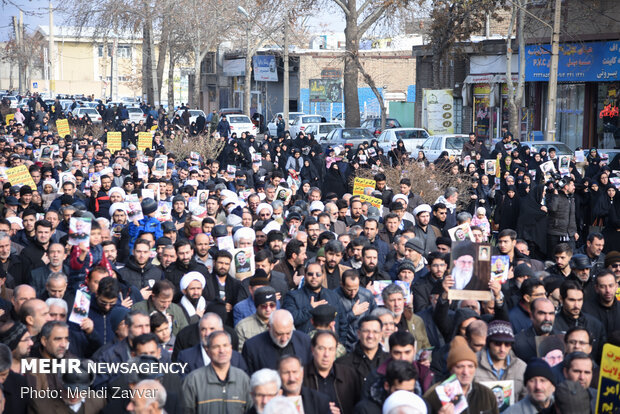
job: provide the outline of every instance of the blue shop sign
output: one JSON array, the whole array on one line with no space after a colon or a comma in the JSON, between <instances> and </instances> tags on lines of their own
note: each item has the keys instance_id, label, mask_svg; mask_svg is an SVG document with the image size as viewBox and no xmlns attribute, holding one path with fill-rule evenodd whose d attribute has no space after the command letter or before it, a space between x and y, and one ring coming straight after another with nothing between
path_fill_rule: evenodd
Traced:
<instances>
[{"instance_id":1,"label":"blue shop sign","mask_svg":"<svg viewBox=\"0 0 620 414\"><path fill-rule=\"evenodd\" d=\"M558 82L595 82L616 81L620 80L620 41L612 41L608 42L576 43L561 44L559 49ZM525 46L526 56L525 80L529 82L547 81L549 77L549 70L551 59L551 44Z\"/></svg>"}]
</instances>

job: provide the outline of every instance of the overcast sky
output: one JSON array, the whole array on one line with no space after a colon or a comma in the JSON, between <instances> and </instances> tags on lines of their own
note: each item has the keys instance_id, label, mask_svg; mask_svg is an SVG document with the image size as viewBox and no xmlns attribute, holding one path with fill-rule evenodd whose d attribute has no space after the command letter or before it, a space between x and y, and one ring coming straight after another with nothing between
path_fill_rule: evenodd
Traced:
<instances>
[{"instance_id":1,"label":"overcast sky","mask_svg":"<svg viewBox=\"0 0 620 414\"><path fill-rule=\"evenodd\" d=\"M44 0L10 0L20 6L24 12L24 24L27 30L34 31L38 25L48 25L49 21L48 10L48 1ZM327 10L320 14L309 19L308 22L312 32L323 31L327 28L331 31L336 32L342 32L344 29L344 18L342 12L335 7L331 10ZM2 5L4 1L0 0L0 40L7 40L12 30L12 16L19 16L19 9L13 5L9 4ZM65 16L54 14L54 25L66 25Z\"/></svg>"}]
</instances>

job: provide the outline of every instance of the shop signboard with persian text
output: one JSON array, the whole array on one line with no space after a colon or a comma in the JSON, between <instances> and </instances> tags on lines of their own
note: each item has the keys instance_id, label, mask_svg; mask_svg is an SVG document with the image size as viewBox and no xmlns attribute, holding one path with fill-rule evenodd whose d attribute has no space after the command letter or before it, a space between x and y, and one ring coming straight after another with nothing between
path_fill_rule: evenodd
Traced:
<instances>
[{"instance_id":1,"label":"shop signboard with persian text","mask_svg":"<svg viewBox=\"0 0 620 414\"><path fill-rule=\"evenodd\" d=\"M558 63L558 82L611 82L620 80L620 41L610 41L608 42L574 43L564 43L560 45ZM549 71L551 60L551 48L550 44L526 46L525 51L526 55L525 80L529 82L542 81L547 81L549 77Z\"/></svg>"}]
</instances>

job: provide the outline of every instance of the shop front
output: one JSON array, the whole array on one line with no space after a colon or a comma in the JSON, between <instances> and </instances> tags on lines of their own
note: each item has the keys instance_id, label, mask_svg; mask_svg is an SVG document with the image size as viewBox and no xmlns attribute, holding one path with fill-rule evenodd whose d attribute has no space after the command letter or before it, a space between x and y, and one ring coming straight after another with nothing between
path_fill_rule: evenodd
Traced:
<instances>
[{"instance_id":1,"label":"shop front","mask_svg":"<svg viewBox=\"0 0 620 414\"><path fill-rule=\"evenodd\" d=\"M472 120L473 130L477 136L489 141L494 138L501 138L503 128L509 129L508 88L505 75L489 74L483 75L470 75L465 79L462 93L464 106L472 106ZM518 80L516 74L513 74L512 79L515 85ZM513 135L517 136L517 130Z\"/></svg>"},{"instance_id":2,"label":"shop front","mask_svg":"<svg viewBox=\"0 0 620 414\"><path fill-rule=\"evenodd\" d=\"M620 87L620 41L561 44L559 57L556 117L556 139L565 143L573 149L580 147L620 148L620 118L618 114ZM550 58L549 45L532 45L526 47L526 80L533 105L533 130L543 131L546 125L547 83L549 75Z\"/></svg>"}]
</instances>

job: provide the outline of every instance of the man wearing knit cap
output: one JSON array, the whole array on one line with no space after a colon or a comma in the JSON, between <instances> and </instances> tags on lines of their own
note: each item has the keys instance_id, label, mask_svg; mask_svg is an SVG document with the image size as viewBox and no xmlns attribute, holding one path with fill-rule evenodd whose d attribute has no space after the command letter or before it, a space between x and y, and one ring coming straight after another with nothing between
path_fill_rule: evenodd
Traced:
<instances>
[{"instance_id":1,"label":"man wearing knit cap","mask_svg":"<svg viewBox=\"0 0 620 414\"><path fill-rule=\"evenodd\" d=\"M206 283L205 277L200 272L192 271L183 276L180 281L180 288L183 295L179 304L184 312L189 324L197 322L204 314L206 307L206 302L202 294L204 288Z\"/></svg>"},{"instance_id":2,"label":"man wearing knit cap","mask_svg":"<svg viewBox=\"0 0 620 414\"><path fill-rule=\"evenodd\" d=\"M241 351L246 340L268 330L268 323L271 315L276 309L277 303L275 290L269 286L262 286L254 291L253 299L256 309L254 314L243 319L234 327L239 339L239 351Z\"/></svg>"},{"instance_id":3,"label":"man wearing knit cap","mask_svg":"<svg viewBox=\"0 0 620 414\"><path fill-rule=\"evenodd\" d=\"M521 399L524 393L523 380L523 375L527 365L512 352L512 345L514 342L514 334L510 323L502 320L495 320L489 323L485 348L478 353L478 368L474 379L479 382L488 381L513 380L513 391L517 399Z\"/></svg>"},{"instance_id":4,"label":"man wearing knit cap","mask_svg":"<svg viewBox=\"0 0 620 414\"><path fill-rule=\"evenodd\" d=\"M468 412L473 413L486 412L495 414L499 414L496 397L493 392L488 388L480 384L474 380L478 363L478 359L473 351L469 347L465 339L460 336L456 336L452 341L447 360L447 365L450 373L455 375L460 384L468 404ZM441 384L436 384L424 394L424 398L431 407L431 413L435 414L451 412L454 407L451 403L442 405L435 388Z\"/></svg>"},{"instance_id":5,"label":"man wearing knit cap","mask_svg":"<svg viewBox=\"0 0 620 414\"><path fill-rule=\"evenodd\" d=\"M553 407L556 379L549 365L543 359L537 358L531 360L528 364L524 374L524 380L528 396L504 412L506 414L549 413L553 413Z\"/></svg>"},{"instance_id":6,"label":"man wearing knit cap","mask_svg":"<svg viewBox=\"0 0 620 414\"><path fill-rule=\"evenodd\" d=\"M11 366L11 370L16 373L21 373L21 360L28 357L34 343L30 334L28 331L26 326L19 322L8 321L0 327L0 342L6 345L10 348L13 358Z\"/></svg>"}]
</instances>

